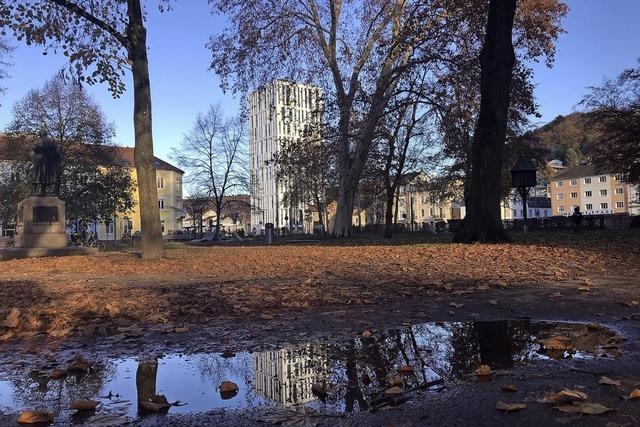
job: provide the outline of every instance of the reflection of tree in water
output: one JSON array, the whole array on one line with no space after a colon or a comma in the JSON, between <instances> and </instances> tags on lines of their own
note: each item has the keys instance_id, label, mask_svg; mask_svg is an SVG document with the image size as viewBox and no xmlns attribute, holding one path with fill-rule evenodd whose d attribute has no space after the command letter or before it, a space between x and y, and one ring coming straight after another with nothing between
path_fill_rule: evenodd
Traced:
<instances>
[{"instance_id":1,"label":"reflection of tree in water","mask_svg":"<svg viewBox=\"0 0 640 427\"><path fill-rule=\"evenodd\" d=\"M88 373L70 374L62 379L56 380L48 378L48 371L32 371L12 380L14 401L17 407L44 411L56 414L69 407L69 403L75 400L93 398L99 395L105 385L115 375L115 364L109 363L93 365Z\"/></svg>"},{"instance_id":2,"label":"reflection of tree in water","mask_svg":"<svg viewBox=\"0 0 640 427\"><path fill-rule=\"evenodd\" d=\"M448 377L460 377L470 372L480 364L487 364L493 367L502 368L509 368L516 362L526 359L537 346L536 338L540 330L540 326L526 321L511 322L505 321L490 321L486 322L475 322L455 323L450 325L452 350L450 358L451 366Z\"/></svg>"},{"instance_id":3,"label":"reflection of tree in water","mask_svg":"<svg viewBox=\"0 0 640 427\"><path fill-rule=\"evenodd\" d=\"M146 360L142 360L138 362L138 366L136 370L136 384L138 407L140 408L141 402L147 402L157 395L156 390L158 367L158 359L148 359Z\"/></svg>"}]
</instances>

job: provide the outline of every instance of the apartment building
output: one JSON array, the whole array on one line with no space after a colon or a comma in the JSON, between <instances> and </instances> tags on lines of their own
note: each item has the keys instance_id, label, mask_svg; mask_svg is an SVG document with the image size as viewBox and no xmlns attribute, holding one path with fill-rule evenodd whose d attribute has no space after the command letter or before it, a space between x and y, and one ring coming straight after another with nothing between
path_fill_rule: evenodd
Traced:
<instances>
[{"instance_id":1,"label":"apartment building","mask_svg":"<svg viewBox=\"0 0 640 427\"><path fill-rule=\"evenodd\" d=\"M158 198L158 207L160 214L162 233L167 234L172 231L182 229L182 222L187 213L183 208L183 199L182 186L184 171L159 158L155 157ZM137 185L133 195L134 207L132 211L125 214L121 213L117 215L116 221L111 223L107 226L103 223L92 226L100 240L119 240L124 233L134 233L141 230L141 224L139 208L139 195ZM134 147L117 147L117 152L128 167L134 182L137 182L137 176L134 164Z\"/></svg>"},{"instance_id":2,"label":"apartment building","mask_svg":"<svg viewBox=\"0 0 640 427\"><path fill-rule=\"evenodd\" d=\"M597 170L593 165L584 164L565 169L552 178L550 184L552 211L554 216L571 215L575 207L579 206L581 211L587 215L632 213L634 198L633 200L634 187L622 181L620 175Z\"/></svg>"},{"instance_id":3,"label":"apartment building","mask_svg":"<svg viewBox=\"0 0 640 427\"><path fill-rule=\"evenodd\" d=\"M250 94L248 101L250 174L251 180L251 225L259 232L268 223L273 223L276 228L285 227L293 231L305 231L307 214L305 206L285 206L284 199L286 183L278 182L273 158L285 141L299 141L314 127L318 128L321 121L322 92L320 88L284 80L275 80L269 84L259 88Z\"/></svg>"}]
</instances>

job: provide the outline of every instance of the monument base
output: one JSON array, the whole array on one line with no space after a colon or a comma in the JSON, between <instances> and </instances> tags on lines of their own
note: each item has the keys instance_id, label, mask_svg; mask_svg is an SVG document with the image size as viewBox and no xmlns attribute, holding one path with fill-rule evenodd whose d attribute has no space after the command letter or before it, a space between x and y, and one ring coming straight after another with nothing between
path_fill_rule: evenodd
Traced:
<instances>
[{"instance_id":1,"label":"monument base","mask_svg":"<svg viewBox=\"0 0 640 427\"><path fill-rule=\"evenodd\" d=\"M16 233L14 237L14 247L19 248L64 248L68 246L68 238L66 232L65 203L61 200L54 196L33 196L24 200L18 204L18 220L16 226Z\"/></svg>"}]
</instances>

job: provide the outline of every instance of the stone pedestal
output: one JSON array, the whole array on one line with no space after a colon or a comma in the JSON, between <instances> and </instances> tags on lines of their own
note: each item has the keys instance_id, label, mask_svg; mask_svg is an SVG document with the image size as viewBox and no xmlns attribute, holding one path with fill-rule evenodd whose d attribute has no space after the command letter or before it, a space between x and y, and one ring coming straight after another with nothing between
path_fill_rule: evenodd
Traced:
<instances>
[{"instance_id":1,"label":"stone pedestal","mask_svg":"<svg viewBox=\"0 0 640 427\"><path fill-rule=\"evenodd\" d=\"M54 196L33 196L24 200L18 204L18 218L16 226L16 234L14 238L14 246L17 248L62 248L68 246L68 241L66 230L65 203L61 200Z\"/></svg>"}]
</instances>

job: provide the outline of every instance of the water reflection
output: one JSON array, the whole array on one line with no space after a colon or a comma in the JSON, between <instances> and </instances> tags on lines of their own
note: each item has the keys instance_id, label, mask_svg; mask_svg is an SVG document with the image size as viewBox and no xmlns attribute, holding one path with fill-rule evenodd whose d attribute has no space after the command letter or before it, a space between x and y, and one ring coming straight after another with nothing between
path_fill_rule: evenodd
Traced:
<instances>
[{"instance_id":1,"label":"water reflection","mask_svg":"<svg viewBox=\"0 0 640 427\"><path fill-rule=\"evenodd\" d=\"M350 412L367 409L388 385L390 378L397 378L401 367L405 374L399 377L406 390L440 378L449 383L465 379L480 364L488 364L495 368L509 368L518 362L549 356L542 353L539 340L560 334L579 337L581 356L603 344L613 333L609 331L590 332L585 325L501 321L493 322L431 323L398 330L376 331L370 336L349 339L337 344L317 342L288 346L278 350L252 353L239 353L229 359L213 353L185 356L171 355L155 359L126 359L110 360L94 365L88 373L55 380L49 377L56 365L46 364L28 372L14 371L2 372L0 378L0 406L14 412L26 409L44 410L56 414L59 422L86 421L90 424L97 424L101 417L112 424L142 415L139 402L147 402L158 394L164 394L171 401L180 400L188 405L170 408L171 413L197 412L219 408L245 408L269 405L305 405L331 412ZM86 420L74 418L68 408L69 401L91 398L102 402L95 414ZM222 400L217 387L224 381L232 381L239 386L239 393L230 400ZM554 356L571 356L567 351Z\"/></svg>"}]
</instances>

